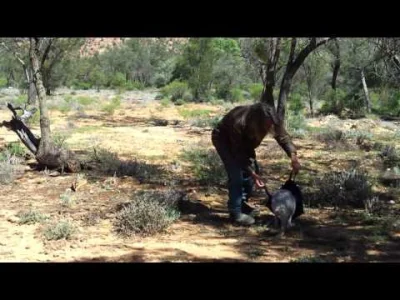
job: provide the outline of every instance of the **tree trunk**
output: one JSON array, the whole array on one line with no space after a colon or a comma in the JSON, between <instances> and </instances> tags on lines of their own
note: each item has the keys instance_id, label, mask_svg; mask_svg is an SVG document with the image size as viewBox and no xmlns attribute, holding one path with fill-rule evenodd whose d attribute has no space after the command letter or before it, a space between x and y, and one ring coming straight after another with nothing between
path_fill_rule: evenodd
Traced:
<instances>
[{"instance_id":1,"label":"tree trunk","mask_svg":"<svg viewBox=\"0 0 400 300\"><path fill-rule=\"evenodd\" d=\"M33 80L37 93L39 102L40 116L41 140L39 148L38 155L42 155L50 151L51 141L50 121L48 115L48 111L46 101L46 94L45 89L43 83L41 70L39 63L40 52L39 51L39 38L30 38L30 59L32 67L33 73Z\"/></svg>"},{"instance_id":2,"label":"tree trunk","mask_svg":"<svg viewBox=\"0 0 400 300\"><path fill-rule=\"evenodd\" d=\"M316 38L312 38L306 47L301 50L297 56L295 56L295 50L297 43L296 38L292 38L290 52L284 75L281 84L279 96L278 101L278 107L277 109L278 117L282 123L285 117L285 112L286 102L289 95L293 77L310 53L312 52L320 46L326 43L331 38L324 39L318 42L317 42Z\"/></svg>"},{"instance_id":3,"label":"tree trunk","mask_svg":"<svg viewBox=\"0 0 400 300\"><path fill-rule=\"evenodd\" d=\"M41 42L39 38L30 38L30 49L29 54L33 72L33 81L35 85L39 101L40 117L41 138L40 140L39 147L35 155L38 162L42 165L44 165L50 168L61 168L62 170L66 169L72 172L77 172L81 170L81 165L72 152L68 150L56 147L51 138L50 123L46 101L46 92L43 83L41 71L41 67L39 63L40 51L39 43Z\"/></svg>"},{"instance_id":4,"label":"tree trunk","mask_svg":"<svg viewBox=\"0 0 400 300\"><path fill-rule=\"evenodd\" d=\"M48 86L46 89L46 96L50 96L51 94L51 90Z\"/></svg>"},{"instance_id":5,"label":"tree trunk","mask_svg":"<svg viewBox=\"0 0 400 300\"><path fill-rule=\"evenodd\" d=\"M336 90L336 86L337 78L339 71L341 63L340 58L340 49L338 41L335 39L333 54L334 54L335 58L333 66L333 70L332 79L331 85L333 90Z\"/></svg>"},{"instance_id":6,"label":"tree trunk","mask_svg":"<svg viewBox=\"0 0 400 300\"><path fill-rule=\"evenodd\" d=\"M311 67L309 67L304 64L303 65L304 73L305 73L309 99L309 104L311 117L314 117L313 102L312 88L313 84L312 72Z\"/></svg>"},{"instance_id":7,"label":"tree trunk","mask_svg":"<svg viewBox=\"0 0 400 300\"><path fill-rule=\"evenodd\" d=\"M313 102L312 91L311 93L311 89L308 85L309 104L311 117L313 118L314 116Z\"/></svg>"},{"instance_id":8,"label":"tree trunk","mask_svg":"<svg viewBox=\"0 0 400 300\"><path fill-rule=\"evenodd\" d=\"M368 88L366 83L365 76L363 69L361 69L361 78L364 92L365 98L365 103L368 114L369 113L371 112L371 104L369 94Z\"/></svg>"},{"instance_id":9,"label":"tree trunk","mask_svg":"<svg viewBox=\"0 0 400 300\"><path fill-rule=\"evenodd\" d=\"M265 77L263 81L264 85L263 92L260 101L266 104L275 110L275 103L273 94L273 90L275 86L276 67L280 56L281 44L281 38L273 38L270 44L270 53L267 64L266 63ZM262 75L262 68L261 73Z\"/></svg>"},{"instance_id":10,"label":"tree trunk","mask_svg":"<svg viewBox=\"0 0 400 300\"><path fill-rule=\"evenodd\" d=\"M29 84L28 95L28 104L30 105L34 105L36 104L36 100L37 94L35 85L33 81L31 80Z\"/></svg>"},{"instance_id":11,"label":"tree trunk","mask_svg":"<svg viewBox=\"0 0 400 300\"><path fill-rule=\"evenodd\" d=\"M284 120L286 108L286 102L289 94L293 76L291 72L286 71L281 83L280 91L278 99L278 105L277 112L280 119L282 121Z\"/></svg>"}]
</instances>

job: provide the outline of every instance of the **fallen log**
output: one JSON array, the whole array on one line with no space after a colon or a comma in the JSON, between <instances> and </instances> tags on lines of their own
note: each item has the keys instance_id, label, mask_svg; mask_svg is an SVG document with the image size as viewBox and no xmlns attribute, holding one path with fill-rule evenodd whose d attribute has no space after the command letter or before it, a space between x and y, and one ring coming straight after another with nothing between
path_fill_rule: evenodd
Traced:
<instances>
[{"instance_id":1,"label":"fallen log","mask_svg":"<svg viewBox=\"0 0 400 300\"><path fill-rule=\"evenodd\" d=\"M7 103L7 106L13 114L11 121L4 121L0 123L0 127L4 127L16 133L22 142L35 157L40 166L46 167L50 169L60 169L62 173L65 171L74 173L81 171L82 165L75 157L74 153L69 150L53 145L45 152L39 151L41 138L36 136L35 136L25 123L36 112L36 108L29 111L18 107L14 108L12 104ZM22 116L18 116L16 111L17 109L25 111Z\"/></svg>"}]
</instances>

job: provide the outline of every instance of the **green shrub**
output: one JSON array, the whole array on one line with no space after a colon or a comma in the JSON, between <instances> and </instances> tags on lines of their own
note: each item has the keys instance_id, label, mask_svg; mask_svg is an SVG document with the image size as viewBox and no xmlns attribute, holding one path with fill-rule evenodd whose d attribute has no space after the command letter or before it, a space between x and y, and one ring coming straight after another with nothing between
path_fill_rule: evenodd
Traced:
<instances>
[{"instance_id":1,"label":"green shrub","mask_svg":"<svg viewBox=\"0 0 400 300\"><path fill-rule=\"evenodd\" d=\"M22 157L27 153L27 151L24 145L19 141L15 142L11 142L7 144L5 148L7 149L10 154L11 155L15 156Z\"/></svg>"},{"instance_id":2,"label":"green shrub","mask_svg":"<svg viewBox=\"0 0 400 300\"><path fill-rule=\"evenodd\" d=\"M53 224L48 225L44 230L43 234L46 239L49 240L57 240L64 239L69 240L76 231L76 229L70 222L66 221L60 221L60 222Z\"/></svg>"},{"instance_id":3,"label":"green shrub","mask_svg":"<svg viewBox=\"0 0 400 300\"><path fill-rule=\"evenodd\" d=\"M102 109L103 112L107 112L106 113L111 115L114 114L115 110L121 106L121 97L119 96L117 96L112 99L111 103L109 103L103 106Z\"/></svg>"},{"instance_id":4,"label":"green shrub","mask_svg":"<svg viewBox=\"0 0 400 300\"><path fill-rule=\"evenodd\" d=\"M80 96L76 98L77 103L79 103L81 105L86 106L91 104L95 101L94 100L92 97L84 96ZM71 101L73 100L68 100Z\"/></svg>"},{"instance_id":5,"label":"green shrub","mask_svg":"<svg viewBox=\"0 0 400 300\"><path fill-rule=\"evenodd\" d=\"M198 147L197 149L196 147L191 149L185 149L182 154L182 159L192 164L191 170L193 171L195 177L199 182L200 184L211 185L219 185L223 184L226 179L226 173L220 158L214 149L210 150Z\"/></svg>"},{"instance_id":6,"label":"green shrub","mask_svg":"<svg viewBox=\"0 0 400 300\"><path fill-rule=\"evenodd\" d=\"M8 87L7 86L7 78L6 78L3 76L1 76L0 79L0 88Z\"/></svg>"},{"instance_id":7,"label":"green shrub","mask_svg":"<svg viewBox=\"0 0 400 300\"><path fill-rule=\"evenodd\" d=\"M221 119L223 117L217 116L213 116L215 117L208 117L196 118L190 121L190 124L193 126L204 128L204 127L208 127L215 128L218 123Z\"/></svg>"},{"instance_id":8,"label":"green shrub","mask_svg":"<svg viewBox=\"0 0 400 300\"><path fill-rule=\"evenodd\" d=\"M19 159L13 155L11 155L9 151L8 152L7 150L0 153L0 183L3 184L8 184L12 183L15 179L17 175L18 171L17 165L20 163L20 159Z\"/></svg>"},{"instance_id":9,"label":"green shrub","mask_svg":"<svg viewBox=\"0 0 400 300\"><path fill-rule=\"evenodd\" d=\"M302 96L298 93L295 93L291 95L289 102L289 110L293 112L295 114L301 114L305 107Z\"/></svg>"},{"instance_id":10,"label":"green shrub","mask_svg":"<svg viewBox=\"0 0 400 300\"><path fill-rule=\"evenodd\" d=\"M340 207L349 206L357 208L365 208L365 202L372 198L372 186L369 180L368 175L365 171L354 169L348 171L346 170L335 172L328 172L321 177L315 180L315 187L317 191L315 202L314 204L326 204L333 205L336 207Z\"/></svg>"},{"instance_id":11,"label":"green shrub","mask_svg":"<svg viewBox=\"0 0 400 300\"><path fill-rule=\"evenodd\" d=\"M192 93L188 90L187 90L185 91L184 92L182 98L182 100L186 101L184 102L189 102L193 101L193 97Z\"/></svg>"},{"instance_id":12,"label":"green shrub","mask_svg":"<svg viewBox=\"0 0 400 300\"><path fill-rule=\"evenodd\" d=\"M14 100L10 102L12 103L14 107L22 106L23 107L27 102L27 95L20 95Z\"/></svg>"},{"instance_id":13,"label":"green shrub","mask_svg":"<svg viewBox=\"0 0 400 300\"><path fill-rule=\"evenodd\" d=\"M324 103L321 108L320 111L321 114L326 115L333 114L340 115L345 107L345 103L346 93L344 90L340 89L336 89L336 91L330 89L325 93L324 98Z\"/></svg>"},{"instance_id":14,"label":"green shrub","mask_svg":"<svg viewBox=\"0 0 400 300\"><path fill-rule=\"evenodd\" d=\"M188 88L188 86L186 82L176 81L174 81L169 84L161 89L160 92L162 96L168 98L174 102L179 99L182 99L186 93L190 92Z\"/></svg>"},{"instance_id":15,"label":"green shrub","mask_svg":"<svg viewBox=\"0 0 400 300\"><path fill-rule=\"evenodd\" d=\"M168 99L165 98L160 101L160 105L163 107L168 107L173 103Z\"/></svg>"},{"instance_id":16,"label":"green shrub","mask_svg":"<svg viewBox=\"0 0 400 300\"><path fill-rule=\"evenodd\" d=\"M40 223L49 219L49 217L44 215L41 213L36 211L30 210L26 211L20 211L17 215L17 216L19 219L18 223L20 224L24 224L28 225L38 223Z\"/></svg>"},{"instance_id":17,"label":"green shrub","mask_svg":"<svg viewBox=\"0 0 400 300\"><path fill-rule=\"evenodd\" d=\"M324 128L313 134L314 137L319 141L325 143L328 147L332 148L336 148L338 150L347 150L352 149L353 145L355 148L355 144L350 144L348 141L347 133L343 131L335 129L329 128Z\"/></svg>"},{"instance_id":18,"label":"green shrub","mask_svg":"<svg viewBox=\"0 0 400 300\"><path fill-rule=\"evenodd\" d=\"M165 191L142 191L134 194L132 201L127 204L123 205L122 209L118 212L115 223L115 227L117 232L125 236L128 236L136 234L143 236L147 236L165 232L168 227L180 216L178 209L178 202L181 196L180 193L170 190Z\"/></svg>"},{"instance_id":19,"label":"green shrub","mask_svg":"<svg viewBox=\"0 0 400 300\"><path fill-rule=\"evenodd\" d=\"M255 101L259 101L261 97L263 90L263 85L258 83L254 84L249 85L249 89L248 87L250 93L251 99Z\"/></svg>"},{"instance_id":20,"label":"green shrub","mask_svg":"<svg viewBox=\"0 0 400 300\"><path fill-rule=\"evenodd\" d=\"M243 93L241 89L237 88L234 88L230 90L229 97L228 99L234 103L238 102L242 102L244 99Z\"/></svg>"},{"instance_id":21,"label":"green shrub","mask_svg":"<svg viewBox=\"0 0 400 300\"><path fill-rule=\"evenodd\" d=\"M125 74L118 72L114 74L115 75L111 78L110 85L111 87L116 88L121 87L125 87L127 82L126 83L126 78Z\"/></svg>"},{"instance_id":22,"label":"green shrub","mask_svg":"<svg viewBox=\"0 0 400 300\"><path fill-rule=\"evenodd\" d=\"M183 108L178 110L179 114L186 119L196 118L203 117L209 117L211 111L206 109L197 109L191 110Z\"/></svg>"},{"instance_id":23,"label":"green shrub","mask_svg":"<svg viewBox=\"0 0 400 300\"><path fill-rule=\"evenodd\" d=\"M73 82L73 84L72 88L76 90L89 90L92 86L92 84L88 82L82 82L77 80Z\"/></svg>"},{"instance_id":24,"label":"green shrub","mask_svg":"<svg viewBox=\"0 0 400 300\"><path fill-rule=\"evenodd\" d=\"M186 102L186 101L182 99L178 99L173 103L177 106L181 106L187 103Z\"/></svg>"},{"instance_id":25,"label":"green shrub","mask_svg":"<svg viewBox=\"0 0 400 300\"><path fill-rule=\"evenodd\" d=\"M389 168L400 167L400 152L392 145L387 145L383 147L384 148L380 151L379 155L383 162L384 168Z\"/></svg>"},{"instance_id":26,"label":"green shrub","mask_svg":"<svg viewBox=\"0 0 400 300\"><path fill-rule=\"evenodd\" d=\"M142 83L138 81L128 81L125 86L126 89L130 91L133 90L143 90L145 87L146 86Z\"/></svg>"}]
</instances>

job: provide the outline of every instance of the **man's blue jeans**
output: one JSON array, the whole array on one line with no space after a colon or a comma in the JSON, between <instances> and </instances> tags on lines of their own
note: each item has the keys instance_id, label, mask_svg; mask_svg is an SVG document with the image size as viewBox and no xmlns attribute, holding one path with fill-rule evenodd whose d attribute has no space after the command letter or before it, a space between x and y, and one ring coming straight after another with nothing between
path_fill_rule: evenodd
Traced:
<instances>
[{"instance_id":1,"label":"man's blue jeans","mask_svg":"<svg viewBox=\"0 0 400 300\"><path fill-rule=\"evenodd\" d=\"M254 183L253 179L249 173L245 171L239 166L237 162L232 156L226 144L224 144L213 138L213 143L223 163L228 176L228 188L229 192L228 209L231 215L237 215L241 213L241 208L243 202L248 200L251 195Z\"/></svg>"}]
</instances>

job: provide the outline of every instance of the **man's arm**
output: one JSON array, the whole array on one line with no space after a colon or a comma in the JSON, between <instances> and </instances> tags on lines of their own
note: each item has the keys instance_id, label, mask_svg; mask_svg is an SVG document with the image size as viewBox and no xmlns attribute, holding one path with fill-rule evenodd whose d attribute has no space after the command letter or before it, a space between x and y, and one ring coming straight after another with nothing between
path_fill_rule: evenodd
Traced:
<instances>
[{"instance_id":1,"label":"man's arm","mask_svg":"<svg viewBox=\"0 0 400 300\"><path fill-rule=\"evenodd\" d=\"M281 147L285 152L290 159L291 159L292 167L296 173L297 173L300 168L300 165L298 161L297 154L297 150L295 146L292 141L290 136L286 130L282 125L275 125L274 128L275 131L274 138Z\"/></svg>"},{"instance_id":2,"label":"man's arm","mask_svg":"<svg viewBox=\"0 0 400 300\"><path fill-rule=\"evenodd\" d=\"M288 157L292 157L293 154L297 156L297 150L291 139L290 135L287 132L285 128L281 125L274 125L274 138L281 147L284 150Z\"/></svg>"}]
</instances>

